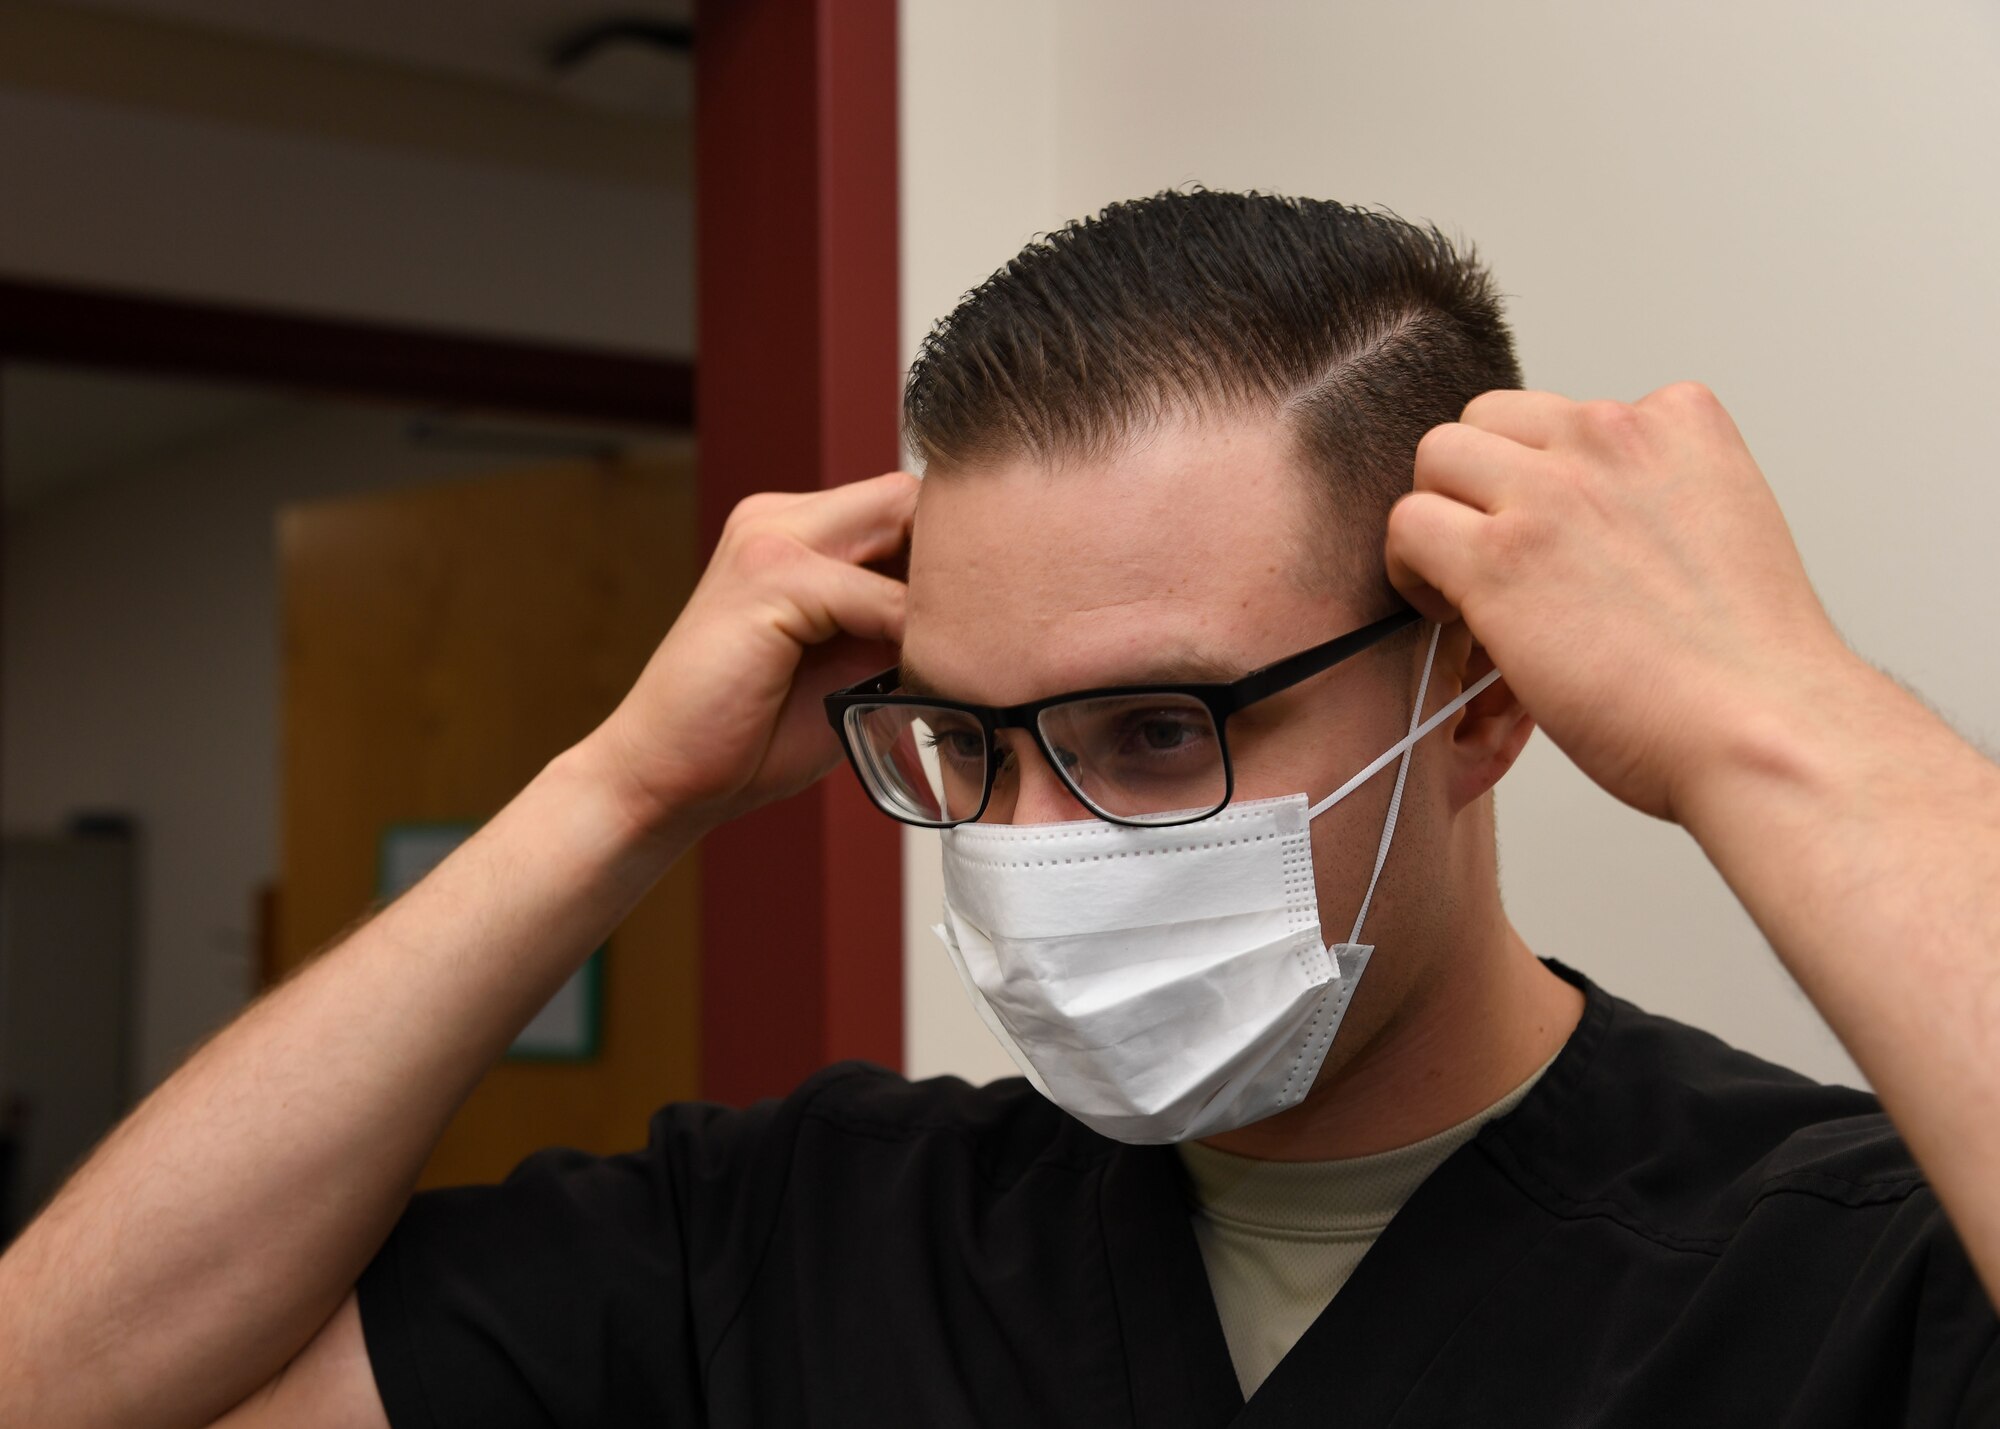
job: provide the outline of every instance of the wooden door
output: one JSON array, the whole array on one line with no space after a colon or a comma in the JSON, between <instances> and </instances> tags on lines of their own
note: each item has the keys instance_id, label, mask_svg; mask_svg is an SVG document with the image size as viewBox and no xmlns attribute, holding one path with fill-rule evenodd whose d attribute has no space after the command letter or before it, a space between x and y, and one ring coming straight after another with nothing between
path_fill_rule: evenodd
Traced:
<instances>
[{"instance_id":1,"label":"wooden door","mask_svg":"<svg viewBox=\"0 0 2000 1429\"><path fill-rule=\"evenodd\" d=\"M555 755L593 729L628 688L694 585L696 496L692 462L650 459L643 463L589 464L292 507L279 522L284 644L282 878L277 900L276 962L281 973L299 965L378 904L385 834L401 827L478 823L496 811ZM597 1049L584 1060L507 1060L492 1069L451 1125L423 1175L425 1186L496 1179L532 1150L555 1144L608 1153L642 1144L648 1115L662 1103L695 1095L698 1075L698 879L692 855L677 865L613 935L601 958Z\"/></svg>"}]
</instances>

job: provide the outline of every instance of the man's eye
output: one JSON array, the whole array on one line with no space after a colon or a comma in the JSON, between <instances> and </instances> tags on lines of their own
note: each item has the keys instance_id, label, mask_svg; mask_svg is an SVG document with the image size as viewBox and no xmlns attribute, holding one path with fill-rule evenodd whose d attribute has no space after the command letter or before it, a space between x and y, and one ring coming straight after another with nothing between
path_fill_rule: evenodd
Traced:
<instances>
[{"instance_id":1,"label":"man's eye","mask_svg":"<svg viewBox=\"0 0 2000 1429\"><path fill-rule=\"evenodd\" d=\"M977 733L964 731L943 731L924 736L927 746L940 752L943 757L959 763L978 762L984 758L984 738Z\"/></svg>"},{"instance_id":2,"label":"man's eye","mask_svg":"<svg viewBox=\"0 0 2000 1429\"><path fill-rule=\"evenodd\" d=\"M1208 729L1206 722L1171 714L1156 714L1129 720L1121 732L1118 743L1128 754L1153 755L1183 752L1207 737Z\"/></svg>"},{"instance_id":3,"label":"man's eye","mask_svg":"<svg viewBox=\"0 0 2000 1429\"><path fill-rule=\"evenodd\" d=\"M1145 748L1155 751L1169 751L1180 748L1195 737L1196 731L1188 722L1176 719L1155 719L1144 722L1140 730L1140 741Z\"/></svg>"}]
</instances>

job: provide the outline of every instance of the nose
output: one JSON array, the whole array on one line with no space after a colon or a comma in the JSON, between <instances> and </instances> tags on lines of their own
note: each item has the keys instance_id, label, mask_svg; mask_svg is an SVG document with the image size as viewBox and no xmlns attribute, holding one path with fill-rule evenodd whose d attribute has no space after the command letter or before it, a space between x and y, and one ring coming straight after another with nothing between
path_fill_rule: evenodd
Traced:
<instances>
[{"instance_id":1,"label":"nose","mask_svg":"<svg viewBox=\"0 0 2000 1429\"><path fill-rule=\"evenodd\" d=\"M1054 823L1093 819L1097 816L1080 802L1056 773L1033 738L1022 737L1020 731L1003 731L1000 735L1008 759L995 778L993 792L980 822L1012 824Z\"/></svg>"}]
</instances>

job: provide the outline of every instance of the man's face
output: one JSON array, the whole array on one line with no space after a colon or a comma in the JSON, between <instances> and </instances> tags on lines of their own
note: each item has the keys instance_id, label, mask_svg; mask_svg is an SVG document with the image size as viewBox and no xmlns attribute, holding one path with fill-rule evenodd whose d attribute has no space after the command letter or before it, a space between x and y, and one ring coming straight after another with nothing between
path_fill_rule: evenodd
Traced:
<instances>
[{"instance_id":1,"label":"man's face","mask_svg":"<svg viewBox=\"0 0 2000 1429\"><path fill-rule=\"evenodd\" d=\"M1231 678L1389 614L1389 597L1366 598L1375 572L1336 579L1333 568L1346 552L1309 549L1326 529L1288 434L1273 422L1248 419L1177 424L1148 433L1105 459L1051 466L1022 460L930 477L919 496L911 558L904 662L936 694L996 706L1103 685ZM1421 626L1231 718L1227 731L1238 801L1302 793L1315 801L1338 786L1407 731L1421 658ZM1347 939L1373 863L1394 775L1393 767L1314 822L1312 836L1322 930L1330 943ZM1410 900L1396 897L1399 887L1420 888L1426 845L1442 837L1441 799L1420 754L1413 767L1391 864L1370 914L1365 940L1394 949ZM1037 824L1089 818L1022 731L1005 731L1008 752L984 820ZM1377 969L1362 987L1408 987L1418 968ZM1372 1016L1358 996L1353 1020L1379 1025L1398 998L1377 993Z\"/></svg>"}]
</instances>

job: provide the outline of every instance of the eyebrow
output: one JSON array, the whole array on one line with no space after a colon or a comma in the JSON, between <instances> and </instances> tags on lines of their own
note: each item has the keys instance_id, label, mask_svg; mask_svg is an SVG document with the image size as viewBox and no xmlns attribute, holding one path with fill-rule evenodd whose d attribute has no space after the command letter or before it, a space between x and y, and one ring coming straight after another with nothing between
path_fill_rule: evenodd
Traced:
<instances>
[{"instance_id":1,"label":"eyebrow","mask_svg":"<svg viewBox=\"0 0 2000 1429\"><path fill-rule=\"evenodd\" d=\"M1165 685L1203 683L1230 683L1246 673L1237 662L1226 663L1192 649L1164 653L1141 668L1111 671L1106 677L1070 688L1080 690L1136 685ZM899 688L902 693L965 703L977 703L948 692L905 659L899 666ZM1064 694L1069 691L1052 691L1038 698Z\"/></svg>"}]
</instances>

